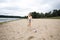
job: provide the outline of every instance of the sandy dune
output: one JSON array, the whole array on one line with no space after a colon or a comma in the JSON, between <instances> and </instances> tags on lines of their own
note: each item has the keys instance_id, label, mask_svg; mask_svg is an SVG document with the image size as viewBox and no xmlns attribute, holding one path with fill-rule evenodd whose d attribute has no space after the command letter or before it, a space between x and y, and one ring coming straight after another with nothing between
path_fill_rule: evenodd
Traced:
<instances>
[{"instance_id":1,"label":"sandy dune","mask_svg":"<svg viewBox=\"0 0 60 40\"><path fill-rule=\"evenodd\" d=\"M9 22L2 24L0 24L0 40L60 40L60 19L33 19L32 22L32 26L30 27L26 26L28 25L28 23L27 19L20 19L22 20L12 21L14 22Z\"/></svg>"}]
</instances>

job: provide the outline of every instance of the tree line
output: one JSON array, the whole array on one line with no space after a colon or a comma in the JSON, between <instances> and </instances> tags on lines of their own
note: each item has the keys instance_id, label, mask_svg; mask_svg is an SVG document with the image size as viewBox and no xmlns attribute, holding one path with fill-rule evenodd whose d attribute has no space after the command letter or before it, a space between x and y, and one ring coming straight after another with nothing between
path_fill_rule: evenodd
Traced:
<instances>
[{"instance_id":1,"label":"tree line","mask_svg":"<svg viewBox=\"0 0 60 40\"><path fill-rule=\"evenodd\" d=\"M60 16L60 8L59 10L55 9L55 10L49 12L43 13L42 12L40 13L35 11L33 12L29 12L31 13L33 18L47 18ZM27 18L27 16L24 17Z\"/></svg>"},{"instance_id":2,"label":"tree line","mask_svg":"<svg viewBox=\"0 0 60 40\"><path fill-rule=\"evenodd\" d=\"M4 15L0 15L0 18L21 18L21 16L10 16Z\"/></svg>"}]
</instances>

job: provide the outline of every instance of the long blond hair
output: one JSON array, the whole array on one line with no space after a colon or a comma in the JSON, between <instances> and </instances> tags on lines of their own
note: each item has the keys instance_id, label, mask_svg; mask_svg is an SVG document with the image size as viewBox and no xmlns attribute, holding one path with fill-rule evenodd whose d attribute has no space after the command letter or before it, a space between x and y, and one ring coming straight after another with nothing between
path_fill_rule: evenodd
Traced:
<instances>
[{"instance_id":1,"label":"long blond hair","mask_svg":"<svg viewBox=\"0 0 60 40\"><path fill-rule=\"evenodd\" d=\"M32 13L29 13L28 16L32 16Z\"/></svg>"}]
</instances>

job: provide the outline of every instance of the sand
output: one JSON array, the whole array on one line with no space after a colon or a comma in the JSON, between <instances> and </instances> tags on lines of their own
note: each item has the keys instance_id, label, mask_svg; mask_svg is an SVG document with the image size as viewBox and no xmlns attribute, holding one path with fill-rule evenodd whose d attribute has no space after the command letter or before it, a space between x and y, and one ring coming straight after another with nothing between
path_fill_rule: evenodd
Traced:
<instances>
[{"instance_id":1,"label":"sand","mask_svg":"<svg viewBox=\"0 0 60 40\"><path fill-rule=\"evenodd\" d=\"M28 23L27 19L21 19L19 20L13 21L2 24L0 24L0 40L60 40L60 19L33 19L32 22L32 26L31 27L27 26L28 24Z\"/></svg>"}]
</instances>

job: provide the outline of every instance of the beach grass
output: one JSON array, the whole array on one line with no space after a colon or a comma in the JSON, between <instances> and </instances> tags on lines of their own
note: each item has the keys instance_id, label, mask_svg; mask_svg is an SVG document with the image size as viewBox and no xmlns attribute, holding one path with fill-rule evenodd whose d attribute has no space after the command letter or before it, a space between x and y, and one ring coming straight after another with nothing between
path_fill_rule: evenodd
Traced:
<instances>
[{"instance_id":1,"label":"beach grass","mask_svg":"<svg viewBox=\"0 0 60 40\"><path fill-rule=\"evenodd\" d=\"M56 17L50 17L53 19L60 19L60 16Z\"/></svg>"},{"instance_id":2,"label":"beach grass","mask_svg":"<svg viewBox=\"0 0 60 40\"><path fill-rule=\"evenodd\" d=\"M60 16L56 17L52 17L44 18L36 18L39 19L60 19Z\"/></svg>"}]
</instances>

